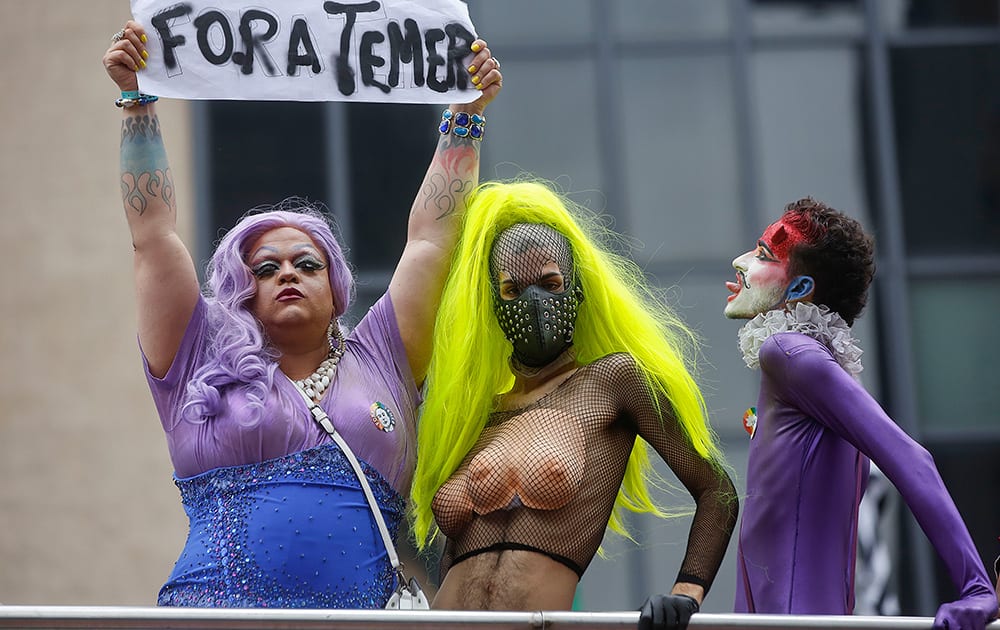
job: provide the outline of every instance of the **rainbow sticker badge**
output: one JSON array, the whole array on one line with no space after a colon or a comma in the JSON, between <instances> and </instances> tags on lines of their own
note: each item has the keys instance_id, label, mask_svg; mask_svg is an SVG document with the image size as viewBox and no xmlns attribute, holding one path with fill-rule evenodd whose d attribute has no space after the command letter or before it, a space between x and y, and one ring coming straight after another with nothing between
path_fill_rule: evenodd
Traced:
<instances>
[{"instance_id":1,"label":"rainbow sticker badge","mask_svg":"<svg viewBox=\"0 0 1000 630\"><path fill-rule=\"evenodd\" d=\"M750 407L744 412L742 422L744 428L750 436L750 439L753 439L757 425L757 413L755 407Z\"/></svg>"}]
</instances>

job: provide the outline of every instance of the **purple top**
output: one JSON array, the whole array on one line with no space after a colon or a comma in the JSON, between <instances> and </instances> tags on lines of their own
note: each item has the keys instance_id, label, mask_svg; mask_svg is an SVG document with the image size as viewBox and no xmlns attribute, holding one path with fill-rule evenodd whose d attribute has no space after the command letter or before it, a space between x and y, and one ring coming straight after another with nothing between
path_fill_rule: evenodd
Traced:
<instances>
[{"instance_id":1,"label":"purple top","mask_svg":"<svg viewBox=\"0 0 1000 630\"><path fill-rule=\"evenodd\" d=\"M277 371L259 423L249 426L240 387L223 390L224 412L205 423L182 421L180 413L189 379L205 361L211 334L208 302L199 298L173 363L162 380L151 376L145 365L148 383L166 435L175 474L184 479L215 468L261 462L312 448L331 439L313 419L294 384ZM415 410L421 399L411 373L390 297L386 292L346 337L347 349L337 367L335 377L320 403L357 457L373 466L402 496L407 496L415 462ZM388 417L390 430L383 430Z\"/></svg>"},{"instance_id":2,"label":"purple top","mask_svg":"<svg viewBox=\"0 0 1000 630\"><path fill-rule=\"evenodd\" d=\"M904 433L855 379L842 369L826 346L802 333L777 333L764 342L759 352L762 379L758 402L756 431L750 443L746 495L739 538L735 611L775 614L852 614L854 603L854 573L858 509L871 458L895 485L941 557L952 580L964 598L991 592L982 562L928 452Z\"/></svg>"}]
</instances>

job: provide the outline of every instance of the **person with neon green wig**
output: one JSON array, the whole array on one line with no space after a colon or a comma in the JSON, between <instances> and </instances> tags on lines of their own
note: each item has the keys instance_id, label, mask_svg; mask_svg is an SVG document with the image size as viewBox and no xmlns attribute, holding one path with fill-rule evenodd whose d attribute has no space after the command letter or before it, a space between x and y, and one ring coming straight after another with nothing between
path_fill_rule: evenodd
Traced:
<instances>
[{"instance_id":1,"label":"person with neon green wig","mask_svg":"<svg viewBox=\"0 0 1000 630\"><path fill-rule=\"evenodd\" d=\"M411 497L411 518L418 545L423 549L441 533L446 539L436 608L509 610L570 609L578 581L599 547L607 526L624 535L623 511L667 515L652 499L646 483L652 472L646 446L651 444L694 498L696 505L685 558L670 595L653 596L644 604L640 627L684 627L710 587L724 555L737 518L738 499L706 417L705 403L689 369L695 349L695 336L654 293L635 264L598 244L609 232L545 184L525 181L486 183L473 193L437 316L427 392L418 434L418 460Z\"/></svg>"}]
</instances>

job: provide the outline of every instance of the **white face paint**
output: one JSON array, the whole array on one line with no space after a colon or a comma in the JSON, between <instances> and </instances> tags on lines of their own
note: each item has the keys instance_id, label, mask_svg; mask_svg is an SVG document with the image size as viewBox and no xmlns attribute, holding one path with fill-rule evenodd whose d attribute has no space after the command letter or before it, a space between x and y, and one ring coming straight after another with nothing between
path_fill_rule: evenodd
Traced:
<instances>
[{"instance_id":1,"label":"white face paint","mask_svg":"<svg viewBox=\"0 0 1000 630\"><path fill-rule=\"evenodd\" d=\"M763 237L755 248L734 259L732 265L736 271L736 282L727 282L726 286L732 293L728 298L724 311L725 317L733 319L751 319L757 315L783 306L786 292L791 278L789 272L787 260L779 260Z\"/></svg>"}]
</instances>

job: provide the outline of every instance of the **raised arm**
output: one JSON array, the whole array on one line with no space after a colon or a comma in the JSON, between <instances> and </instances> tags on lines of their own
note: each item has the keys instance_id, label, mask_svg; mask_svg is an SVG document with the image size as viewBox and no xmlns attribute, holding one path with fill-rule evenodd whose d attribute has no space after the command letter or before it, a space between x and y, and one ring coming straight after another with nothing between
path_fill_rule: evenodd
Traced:
<instances>
[{"instance_id":1,"label":"raised arm","mask_svg":"<svg viewBox=\"0 0 1000 630\"><path fill-rule=\"evenodd\" d=\"M122 107L123 119L121 131L120 166L123 203L134 246L134 274L137 299L138 334L151 374L161 378L170 367L198 298L199 286L192 259L176 232L176 200L172 177L154 104L138 104ZM129 105L138 88L136 73L146 66L145 29L130 19L103 57L103 64L108 74L123 93L122 102Z\"/></svg>"},{"instance_id":2,"label":"raised arm","mask_svg":"<svg viewBox=\"0 0 1000 630\"><path fill-rule=\"evenodd\" d=\"M480 140L469 136L461 137L452 133L441 134L437 148L410 212L406 245L390 283L389 289L411 370L418 384L424 380L430 358L432 332L438 305L460 229L460 222L466 207L466 198L479 182ZM480 115L501 90L502 82L499 65L484 41L476 40L471 47L475 53L469 69L473 82L482 95L473 103L449 106L449 111Z\"/></svg>"}]
</instances>

